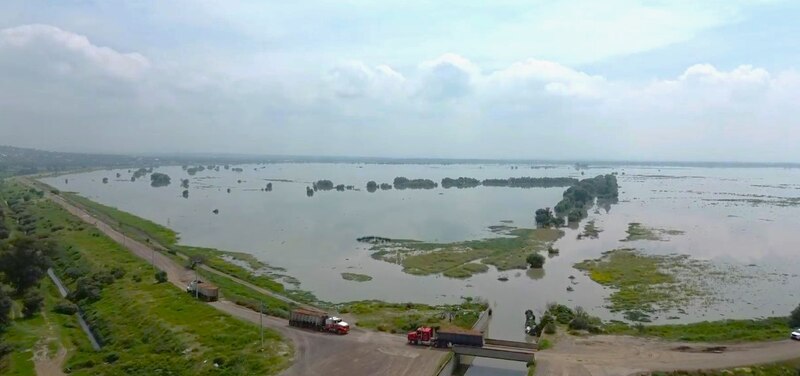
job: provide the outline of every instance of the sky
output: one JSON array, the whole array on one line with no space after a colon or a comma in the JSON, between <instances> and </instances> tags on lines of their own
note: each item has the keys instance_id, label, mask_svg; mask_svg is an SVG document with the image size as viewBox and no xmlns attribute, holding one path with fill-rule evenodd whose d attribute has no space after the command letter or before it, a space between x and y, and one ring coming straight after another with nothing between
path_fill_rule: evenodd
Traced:
<instances>
[{"instance_id":1,"label":"sky","mask_svg":"<svg viewBox=\"0 0 800 376\"><path fill-rule=\"evenodd\" d=\"M458 1L266 1L204 0L73 1L7 0L0 2L0 144L60 151L116 153L233 153L238 154L455 158L800 162L800 2L775 0L673 1L648 0Z\"/></svg>"}]
</instances>

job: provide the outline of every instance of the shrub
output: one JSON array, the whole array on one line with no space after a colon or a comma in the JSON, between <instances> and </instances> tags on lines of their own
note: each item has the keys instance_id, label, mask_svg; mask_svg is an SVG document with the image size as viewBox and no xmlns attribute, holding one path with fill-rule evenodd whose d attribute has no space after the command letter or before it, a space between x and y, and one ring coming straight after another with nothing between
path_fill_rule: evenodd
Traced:
<instances>
[{"instance_id":1,"label":"shrub","mask_svg":"<svg viewBox=\"0 0 800 376\"><path fill-rule=\"evenodd\" d=\"M789 325L793 328L800 327L800 305L798 305L791 313L789 319Z\"/></svg>"},{"instance_id":2,"label":"shrub","mask_svg":"<svg viewBox=\"0 0 800 376\"><path fill-rule=\"evenodd\" d=\"M167 282L167 274L165 271L161 270L160 270L155 273L155 278L157 282L158 283L162 283Z\"/></svg>"},{"instance_id":3,"label":"shrub","mask_svg":"<svg viewBox=\"0 0 800 376\"><path fill-rule=\"evenodd\" d=\"M43 304L44 299L40 293L33 291L29 291L23 299L23 308L22 310L24 317L29 318L33 316L40 311Z\"/></svg>"},{"instance_id":4,"label":"shrub","mask_svg":"<svg viewBox=\"0 0 800 376\"><path fill-rule=\"evenodd\" d=\"M77 305L68 301L64 300L59 302L54 306L53 311L60 314L71 315L75 314L78 310Z\"/></svg>"},{"instance_id":5,"label":"shrub","mask_svg":"<svg viewBox=\"0 0 800 376\"><path fill-rule=\"evenodd\" d=\"M117 353L113 352L111 352L104 357L104 361L107 363L112 364L119 360L119 356Z\"/></svg>"},{"instance_id":6,"label":"shrub","mask_svg":"<svg viewBox=\"0 0 800 376\"><path fill-rule=\"evenodd\" d=\"M572 309L564 305L555 303L548 304L547 312L555 317L556 321L561 324L567 324L574 319L575 315Z\"/></svg>"},{"instance_id":7,"label":"shrub","mask_svg":"<svg viewBox=\"0 0 800 376\"><path fill-rule=\"evenodd\" d=\"M531 268L542 268L545 262L545 257L542 255L538 253L533 253L526 257L527 264L528 263L529 264Z\"/></svg>"},{"instance_id":8,"label":"shrub","mask_svg":"<svg viewBox=\"0 0 800 376\"><path fill-rule=\"evenodd\" d=\"M555 334L556 332L556 324L553 322L548 322L544 327L544 333L547 334Z\"/></svg>"},{"instance_id":9,"label":"shrub","mask_svg":"<svg viewBox=\"0 0 800 376\"><path fill-rule=\"evenodd\" d=\"M584 309L580 307L576 307L574 311L575 315L573 319L569 324L569 329L574 330L585 330L591 333L598 333L601 331L600 326L600 322L599 318L589 315Z\"/></svg>"}]
</instances>

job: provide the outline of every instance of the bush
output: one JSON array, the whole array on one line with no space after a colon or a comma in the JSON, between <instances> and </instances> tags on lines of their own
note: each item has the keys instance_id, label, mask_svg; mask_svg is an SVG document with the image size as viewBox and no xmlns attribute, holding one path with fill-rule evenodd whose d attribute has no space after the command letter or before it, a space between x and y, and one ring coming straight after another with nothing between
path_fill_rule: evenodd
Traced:
<instances>
[{"instance_id":1,"label":"bush","mask_svg":"<svg viewBox=\"0 0 800 376\"><path fill-rule=\"evenodd\" d=\"M789 319L789 325L793 328L795 328L800 327L800 305L798 305L791 313Z\"/></svg>"},{"instance_id":2,"label":"bush","mask_svg":"<svg viewBox=\"0 0 800 376\"><path fill-rule=\"evenodd\" d=\"M60 314L71 315L77 313L78 309L77 305L68 301L64 300L59 302L54 306L53 311Z\"/></svg>"},{"instance_id":3,"label":"bush","mask_svg":"<svg viewBox=\"0 0 800 376\"><path fill-rule=\"evenodd\" d=\"M538 253L531 253L526 259L527 263L529 264L531 268L542 268L546 260L544 256Z\"/></svg>"},{"instance_id":4,"label":"bush","mask_svg":"<svg viewBox=\"0 0 800 376\"><path fill-rule=\"evenodd\" d=\"M41 294L35 291L29 291L23 299L23 307L22 311L24 317L29 318L33 316L40 311L43 304L44 299Z\"/></svg>"},{"instance_id":5,"label":"bush","mask_svg":"<svg viewBox=\"0 0 800 376\"><path fill-rule=\"evenodd\" d=\"M555 323L553 322L548 322L544 327L544 333L547 334L555 334L557 328Z\"/></svg>"},{"instance_id":6,"label":"bush","mask_svg":"<svg viewBox=\"0 0 800 376\"><path fill-rule=\"evenodd\" d=\"M591 333L598 333L601 331L600 326L601 321L596 317L589 315L584 309L580 307L576 307L574 311L575 315L574 319L568 325L569 329L574 330L585 330Z\"/></svg>"},{"instance_id":7,"label":"bush","mask_svg":"<svg viewBox=\"0 0 800 376\"><path fill-rule=\"evenodd\" d=\"M107 363L112 364L119 360L119 356L117 353L113 352L111 352L104 357L104 361Z\"/></svg>"},{"instance_id":8,"label":"bush","mask_svg":"<svg viewBox=\"0 0 800 376\"><path fill-rule=\"evenodd\" d=\"M561 324L568 324L574 319L575 315L572 309L564 305L555 303L548 304L547 312L555 317L556 321Z\"/></svg>"},{"instance_id":9,"label":"bush","mask_svg":"<svg viewBox=\"0 0 800 376\"><path fill-rule=\"evenodd\" d=\"M167 282L167 274L165 271L161 270L160 270L155 273L155 278L157 282L158 283L162 283Z\"/></svg>"}]
</instances>

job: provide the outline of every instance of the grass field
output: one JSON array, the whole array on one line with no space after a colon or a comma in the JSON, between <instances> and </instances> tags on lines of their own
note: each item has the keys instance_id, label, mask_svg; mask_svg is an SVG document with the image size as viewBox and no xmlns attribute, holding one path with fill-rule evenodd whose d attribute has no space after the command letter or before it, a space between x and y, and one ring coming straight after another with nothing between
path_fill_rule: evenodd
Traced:
<instances>
[{"instance_id":1,"label":"grass field","mask_svg":"<svg viewBox=\"0 0 800 376\"><path fill-rule=\"evenodd\" d=\"M187 374L275 374L287 366L292 355L292 349L275 332L267 330L264 350L260 345L258 327L223 314L212 307L197 301L172 285L155 283L152 267L94 229L85 225L55 204L45 199L36 199L26 202L26 212L36 220L35 235L48 237L56 242L59 250L54 258L56 271L72 291L84 286L83 290L97 289L96 299L81 299L79 304L86 314L87 320L103 345L101 352L87 351L80 347L68 358L66 365L74 375L160 374L182 375ZM19 194L21 187L16 184L4 184L3 196Z\"/></svg>"},{"instance_id":2,"label":"grass field","mask_svg":"<svg viewBox=\"0 0 800 376\"><path fill-rule=\"evenodd\" d=\"M352 302L341 304L338 308L341 313L352 316L356 319L355 325L361 327L394 333L402 333L413 330L422 325L428 326L471 328L488 305L484 302L475 301L471 299L466 299L460 304L431 306L426 304L406 303L389 303L373 300Z\"/></svg>"}]
</instances>

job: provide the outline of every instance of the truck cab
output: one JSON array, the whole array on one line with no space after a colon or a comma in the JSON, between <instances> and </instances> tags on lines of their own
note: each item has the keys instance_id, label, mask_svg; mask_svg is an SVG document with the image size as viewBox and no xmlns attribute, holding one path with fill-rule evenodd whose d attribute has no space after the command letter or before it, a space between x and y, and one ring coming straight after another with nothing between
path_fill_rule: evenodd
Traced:
<instances>
[{"instance_id":1,"label":"truck cab","mask_svg":"<svg viewBox=\"0 0 800 376\"><path fill-rule=\"evenodd\" d=\"M338 334L347 334L349 331L349 324L338 317L330 317L325 320L325 327L328 331L337 333Z\"/></svg>"},{"instance_id":2,"label":"truck cab","mask_svg":"<svg viewBox=\"0 0 800 376\"><path fill-rule=\"evenodd\" d=\"M433 328L429 327L420 327L413 331L408 332L407 337L409 344L414 344L418 345L422 342L430 342L433 338Z\"/></svg>"}]
</instances>

